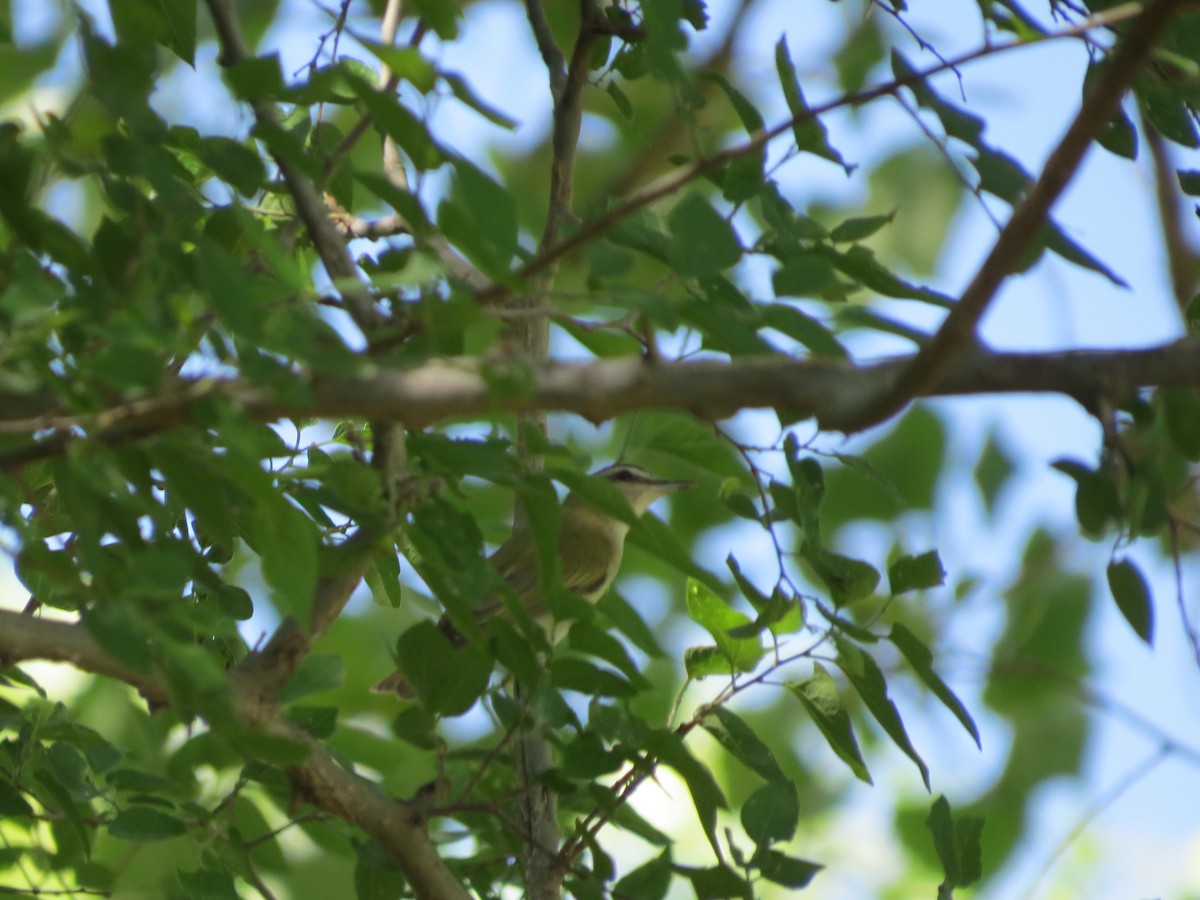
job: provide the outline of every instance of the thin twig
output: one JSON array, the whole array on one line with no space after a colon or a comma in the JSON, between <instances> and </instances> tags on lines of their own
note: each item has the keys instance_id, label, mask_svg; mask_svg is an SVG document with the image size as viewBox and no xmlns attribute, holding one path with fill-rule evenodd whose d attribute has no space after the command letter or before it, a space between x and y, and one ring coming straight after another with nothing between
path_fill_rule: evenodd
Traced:
<instances>
[{"instance_id":1,"label":"thin twig","mask_svg":"<svg viewBox=\"0 0 1200 900\"><path fill-rule=\"evenodd\" d=\"M1028 900L1033 897L1040 883L1061 856L1081 835L1089 825L1139 782L1147 776L1169 756L1169 748L1163 746L1134 767L1094 803L1066 834L1046 859L1035 875L1022 897Z\"/></svg>"},{"instance_id":2,"label":"thin twig","mask_svg":"<svg viewBox=\"0 0 1200 900\"><path fill-rule=\"evenodd\" d=\"M1002 44L984 46L918 72L811 107L806 111L755 135L746 141L684 167L583 225L569 236L544 250L514 273L513 283L518 283L545 270L566 256L616 227L634 214L736 159L757 152L774 139L792 131L796 125L811 121L826 113L839 108L861 105L880 97L893 94L902 87L925 81L942 72L1002 53L1055 40L1077 39L1088 32L1140 15L1141 6L1126 4L1060 31ZM496 285L477 294L479 302L498 302L509 295L513 289L507 285Z\"/></svg>"},{"instance_id":3,"label":"thin twig","mask_svg":"<svg viewBox=\"0 0 1200 900\"><path fill-rule=\"evenodd\" d=\"M1017 268L1019 261L1040 237L1048 213L1078 169L1088 148L1116 111L1122 97L1174 13L1185 0L1153 0L1141 11L1116 49L1096 86L1087 93L1067 132L1046 161L1043 170L1002 231L971 282L932 338L918 350L917 356L890 388L844 418L821 424L848 433L858 431L891 417L942 375L976 339L977 325L1006 278Z\"/></svg>"}]
</instances>

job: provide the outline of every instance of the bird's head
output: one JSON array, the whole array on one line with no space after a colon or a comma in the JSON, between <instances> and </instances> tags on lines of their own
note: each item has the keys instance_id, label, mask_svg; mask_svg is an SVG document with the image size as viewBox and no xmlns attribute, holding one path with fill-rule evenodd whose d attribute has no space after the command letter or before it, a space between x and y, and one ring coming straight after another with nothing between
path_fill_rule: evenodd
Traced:
<instances>
[{"instance_id":1,"label":"bird's head","mask_svg":"<svg viewBox=\"0 0 1200 900\"><path fill-rule=\"evenodd\" d=\"M663 479L653 475L641 467L626 463L617 463L593 473L594 477L604 478L616 486L626 498L636 515L641 516L659 498L690 487L692 483L688 481Z\"/></svg>"}]
</instances>

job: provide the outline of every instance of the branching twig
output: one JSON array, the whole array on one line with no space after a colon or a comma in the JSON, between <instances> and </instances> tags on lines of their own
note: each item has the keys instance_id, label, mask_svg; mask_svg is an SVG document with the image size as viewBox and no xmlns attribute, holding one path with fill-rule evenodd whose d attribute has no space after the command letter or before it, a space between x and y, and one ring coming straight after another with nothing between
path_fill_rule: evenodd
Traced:
<instances>
[{"instance_id":1,"label":"branching twig","mask_svg":"<svg viewBox=\"0 0 1200 900\"><path fill-rule=\"evenodd\" d=\"M845 432L861 431L892 416L937 379L976 339L977 325L1005 279L1017 268L1020 260L1039 238L1049 211L1076 172L1088 148L1116 111L1122 96L1154 46L1155 41L1183 0L1153 0L1139 15L1117 47L1097 84L1085 97L1067 132L1048 158L1042 172L999 235L992 249L961 297L930 341L921 347L915 358L891 387L842 419L821 423Z\"/></svg>"},{"instance_id":2,"label":"branching twig","mask_svg":"<svg viewBox=\"0 0 1200 900\"><path fill-rule=\"evenodd\" d=\"M514 273L514 283L529 278L545 270L566 256L613 229L634 214L736 159L757 152L774 139L792 131L795 125L811 121L834 109L860 105L883 96L890 95L905 86L925 81L942 72L955 69L971 62L1014 50L1054 40L1079 38L1088 32L1138 15L1141 8L1132 4L1125 4L1063 30L1005 44L987 45L921 71L862 91L813 106L806 111L756 135L744 142L682 168L582 226L568 237L545 249ZM508 296L512 289L506 285L497 285L478 293L480 302L497 302Z\"/></svg>"},{"instance_id":3,"label":"branching twig","mask_svg":"<svg viewBox=\"0 0 1200 900\"><path fill-rule=\"evenodd\" d=\"M425 831L426 812L383 795L376 785L344 769L321 743L285 717L274 702L262 700L257 683L236 671L230 673L229 699L240 722L248 728L300 745L306 754L304 761L286 768L296 794L322 810L352 823L374 837L401 869L417 896L427 898L468 898L468 894L443 863ZM10 611L0 611L0 658L11 664L31 660L65 661L84 671L112 677L133 686L151 702L168 703L170 698L167 680L158 670L138 671L114 659L97 643L83 625L26 617Z\"/></svg>"}]
</instances>

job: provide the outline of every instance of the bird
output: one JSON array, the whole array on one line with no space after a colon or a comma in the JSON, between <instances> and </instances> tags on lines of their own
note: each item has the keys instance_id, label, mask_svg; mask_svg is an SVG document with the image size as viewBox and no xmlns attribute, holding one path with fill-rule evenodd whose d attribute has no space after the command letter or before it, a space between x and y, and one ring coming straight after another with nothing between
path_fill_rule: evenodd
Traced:
<instances>
[{"instance_id":1,"label":"bird","mask_svg":"<svg viewBox=\"0 0 1200 900\"><path fill-rule=\"evenodd\" d=\"M618 573L630 524L600 511L576 493L570 493L562 504L557 546L561 561L561 583L567 590L594 604L604 595ZM520 527L490 556L490 561L532 618L545 628L552 624L549 607L539 591L538 555L533 537L526 528ZM621 462L595 471L591 476L608 481L620 491L637 517L642 516L657 499L692 486L690 481L661 479L637 465ZM396 670L373 687L374 693L394 693L405 698L411 697L411 690L402 673ZM485 597L475 609L476 622L483 623L493 616L508 614L501 597L494 593ZM437 624L454 646L462 646L467 640L444 615ZM563 635L556 633L550 636L554 642Z\"/></svg>"}]
</instances>

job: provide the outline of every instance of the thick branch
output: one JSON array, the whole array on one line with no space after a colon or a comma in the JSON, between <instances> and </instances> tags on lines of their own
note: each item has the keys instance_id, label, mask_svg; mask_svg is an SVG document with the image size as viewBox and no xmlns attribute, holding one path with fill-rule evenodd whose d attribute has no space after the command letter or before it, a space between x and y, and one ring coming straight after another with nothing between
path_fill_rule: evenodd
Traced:
<instances>
[{"instance_id":1,"label":"thick branch","mask_svg":"<svg viewBox=\"0 0 1200 900\"><path fill-rule=\"evenodd\" d=\"M362 376L314 378L307 401L283 400L267 389L243 383L208 380L186 383L173 395L134 401L89 418L54 414L22 419L8 418L8 405L0 401L0 435L50 434L25 446L0 454L0 470L11 470L33 461L60 455L81 431L89 439L114 445L191 424L194 403L220 397L239 405L253 420L270 421L288 417L393 418L418 428L449 420L528 410L569 412L597 422L640 409L682 409L710 419L726 418L743 409L775 409L800 417L815 417L826 430L841 430L868 397L888 388L915 357L907 356L861 366L830 360L796 360L785 357L749 358L731 362L707 360L652 364L633 358L578 364L550 362L540 366L514 363L520 369L506 374L496 362L469 358L435 360L407 370L382 370ZM1121 398L1140 386L1200 386L1200 338L1195 337L1141 350L1081 350L1056 353L995 353L980 349L969 351L922 394L926 396L1023 393L1054 393L1086 401L1101 396ZM497 379L530 385L523 393L495 392L490 385Z\"/></svg>"},{"instance_id":2,"label":"thick branch","mask_svg":"<svg viewBox=\"0 0 1200 900\"><path fill-rule=\"evenodd\" d=\"M1039 178L1003 229L974 278L934 335L900 376L883 394L870 398L858 412L843 421L841 430L858 431L889 418L914 398L924 393L975 340L978 324L1003 282L1020 267L1020 261L1040 238L1049 211L1076 172L1088 148L1117 111L1120 100L1149 55L1164 28L1183 0L1154 0L1145 7L1118 46L1098 83L1085 97L1079 111L1060 142L1051 153Z\"/></svg>"},{"instance_id":3,"label":"thick branch","mask_svg":"<svg viewBox=\"0 0 1200 900\"><path fill-rule=\"evenodd\" d=\"M425 814L418 808L389 798L373 784L343 768L321 744L285 718L275 704L261 700L253 683L245 686L236 675L231 676L231 697L237 716L244 725L304 745L309 752L305 761L287 769L292 783L313 805L353 823L376 838L404 873L417 896L427 898L467 898L467 893L443 864L424 829ZM67 662L82 670L115 678L136 687L148 700L165 703L170 700L165 681L158 672L137 672L112 659L81 625L52 621L0 610L0 658L8 664L37 659Z\"/></svg>"}]
</instances>

